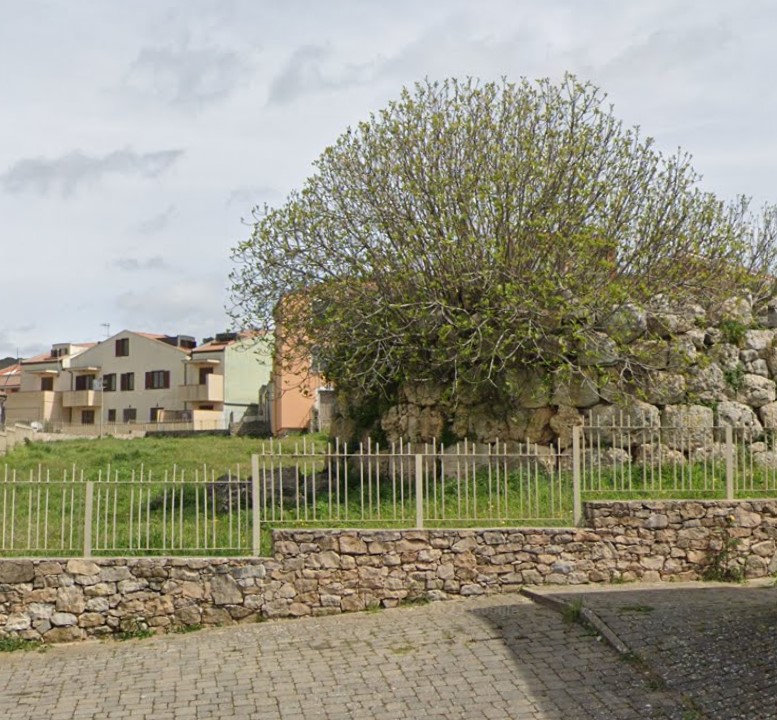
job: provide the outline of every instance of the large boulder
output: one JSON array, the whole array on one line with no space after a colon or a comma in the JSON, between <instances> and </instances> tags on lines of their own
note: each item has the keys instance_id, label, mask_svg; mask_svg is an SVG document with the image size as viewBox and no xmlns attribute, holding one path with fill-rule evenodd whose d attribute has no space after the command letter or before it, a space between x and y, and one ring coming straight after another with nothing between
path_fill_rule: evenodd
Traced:
<instances>
[{"instance_id":1,"label":"large boulder","mask_svg":"<svg viewBox=\"0 0 777 720\"><path fill-rule=\"evenodd\" d=\"M617 343L624 344L630 343L645 334L647 327L647 316L644 310L633 304L627 303L613 309L611 313L602 319L602 327L605 333Z\"/></svg>"},{"instance_id":2,"label":"large boulder","mask_svg":"<svg viewBox=\"0 0 777 720\"><path fill-rule=\"evenodd\" d=\"M746 297L731 297L710 309L709 314L709 320L714 325L720 325L723 323L735 323L739 325L749 326L753 322L752 303L751 299Z\"/></svg>"},{"instance_id":3,"label":"large boulder","mask_svg":"<svg viewBox=\"0 0 777 720\"><path fill-rule=\"evenodd\" d=\"M657 371L649 374L644 381L640 383L642 395L645 401L651 404L660 406L677 404L684 401L686 389L686 380L683 374Z\"/></svg>"},{"instance_id":4,"label":"large boulder","mask_svg":"<svg viewBox=\"0 0 777 720\"><path fill-rule=\"evenodd\" d=\"M756 351L760 357L765 358L767 353L772 347L774 340L774 330L750 329L744 335L744 339L742 345L742 349Z\"/></svg>"},{"instance_id":5,"label":"large boulder","mask_svg":"<svg viewBox=\"0 0 777 720\"><path fill-rule=\"evenodd\" d=\"M668 347L667 368L676 371L683 371L695 364L698 356L698 352L692 338L685 335L680 335L670 340Z\"/></svg>"},{"instance_id":6,"label":"large boulder","mask_svg":"<svg viewBox=\"0 0 777 720\"><path fill-rule=\"evenodd\" d=\"M709 357L725 371L731 371L736 369L740 363L740 348L736 345L730 343L720 342L709 349Z\"/></svg>"},{"instance_id":7,"label":"large boulder","mask_svg":"<svg viewBox=\"0 0 777 720\"><path fill-rule=\"evenodd\" d=\"M662 438L664 444L673 449L684 450L692 450L712 443L713 437L714 416L711 408L699 405L667 405L661 413Z\"/></svg>"},{"instance_id":8,"label":"large boulder","mask_svg":"<svg viewBox=\"0 0 777 720\"><path fill-rule=\"evenodd\" d=\"M631 399L618 404L610 405L598 405L590 408L588 419L593 433L601 443L618 447L631 447L650 442L657 432L660 425L660 413L657 407L648 403L635 399Z\"/></svg>"},{"instance_id":9,"label":"large boulder","mask_svg":"<svg viewBox=\"0 0 777 720\"><path fill-rule=\"evenodd\" d=\"M402 391L408 403L426 407L433 406L439 404L445 390L442 386L429 382L414 382L412 383L407 383L402 387Z\"/></svg>"},{"instance_id":10,"label":"large boulder","mask_svg":"<svg viewBox=\"0 0 777 720\"><path fill-rule=\"evenodd\" d=\"M604 333L593 332L580 341L577 353L577 362L581 367L585 367L589 366L594 367L605 367L614 365L618 362L620 355L616 342Z\"/></svg>"},{"instance_id":11,"label":"large boulder","mask_svg":"<svg viewBox=\"0 0 777 720\"><path fill-rule=\"evenodd\" d=\"M628 350L629 356L633 361L646 368L659 370L667 368L668 360L668 342L665 340L643 338L631 344Z\"/></svg>"},{"instance_id":12,"label":"large boulder","mask_svg":"<svg viewBox=\"0 0 777 720\"><path fill-rule=\"evenodd\" d=\"M600 400L598 385L595 379L594 372L590 371L586 372L574 371L565 368L556 372L554 378L554 389L549 404L559 406L567 406L577 408L587 408L597 404Z\"/></svg>"},{"instance_id":13,"label":"large boulder","mask_svg":"<svg viewBox=\"0 0 777 720\"><path fill-rule=\"evenodd\" d=\"M717 407L717 415L718 425L722 428L727 425L735 429L735 439L747 442L751 442L757 439L763 432L763 427L752 408L741 402L720 402Z\"/></svg>"},{"instance_id":14,"label":"large boulder","mask_svg":"<svg viewBox=\"0 0 777 720\"><path fill-rule=\"evenodd\" d=\"M572 446L572 428L584 425L584 420L583 415L574 407L561 405L558 409L555 415L550 418L549 423L550 427L557 436L558 447L562 450Z\"/></svg>"},{"instance_id":15,"label":"large boulder","mask_svg":"<svg viewBox=\"0 0 777 720\"><path fill-rule=\"evenodd\" d=\"M530 409L544 407L550 405L551 385L551 379L548 375L533 369L524 368L508 373L506 382L511 394L511 400L517 407Z\"/></svg>"},{"instance_id":16,"label":"large boulder","mask_svg":"<svg viewBox=\"0 0 777 720\"><path fill-rule=\"evenodd\" d=\"M777 430L777 402L771 402L760 407L758 411L759 416L764 429L771 431Z\"/></svg>"},{"instance_id":17,"label":"large boulder","mask_svg":"<svg viewBox=\"0 0 777 720\"><path fill-rule=\"evenodd\" d=\"M713 362L708 365L689 368L684 375L686 379L686 389L688 398L703 403L713 403L730 399L733 395L733 389L727 381L725 372L718 364Z\"/></svg>"},{"instance_id":18,"label":"large boulder","mask_svg":"<svg viewBox=\"0 0 777 720\"><path fill-rule=\"evenodd\" d=\"M652 310L647 315L647 329L650 334L665 338L688 332L704 321L705 315L704 309L696 305L690 305L682 308L668 308L664 310Z\"/></svg>"},{"instance_id":19,"label":"large boulder","mask_svg":"<svg viewBox=\"0 0 777 720\"><path fill-rule=\"evenodd\" d=\"M777 392L774 381L760 375L747 373L742 376L741 382L736 394L736 401L757 408L777 400Z\"/></svg>"}]
</instances>

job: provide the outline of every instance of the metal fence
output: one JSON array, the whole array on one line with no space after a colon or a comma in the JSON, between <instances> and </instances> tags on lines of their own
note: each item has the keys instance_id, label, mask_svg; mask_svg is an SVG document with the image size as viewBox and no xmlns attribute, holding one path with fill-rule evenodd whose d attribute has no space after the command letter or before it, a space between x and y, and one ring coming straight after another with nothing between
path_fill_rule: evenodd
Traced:
<instances>
[{"instance_id":1,"label":"metal fence","mask_svg":"<svg viewBox=\"0 0 777 720\"><path fill-rule=\"evenodd\" d=\"M777 445L773 436L756 435L752 428L708 427L680 428L576 426L553 447L522 443L395 444L387 447L369 443L354 447L338 442L323 446L302 441L291 449L274 442L262 443L251 459L250 475L238 468L220 475L207 466L186 473L175 467L161 478L139 472L123 478L110 470L91 475L74 467L55 477L42 467L23 475L8 468L0 471L0 554L119 555L170 554L244 555L261 553L263 530L275 527L363 527L390 528L527 526L580 524L583 500L766 497L777 497Z\"/></svg>"}]
</instances>

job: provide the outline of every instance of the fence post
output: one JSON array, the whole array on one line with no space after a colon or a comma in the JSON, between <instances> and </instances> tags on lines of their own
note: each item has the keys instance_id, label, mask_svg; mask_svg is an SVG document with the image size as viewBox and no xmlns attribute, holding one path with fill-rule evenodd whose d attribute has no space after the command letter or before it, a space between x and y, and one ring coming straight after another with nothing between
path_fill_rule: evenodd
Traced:
<instances>
[{"instance_id":1,"label":"fence post","mask_svg":"<svg viewBox=\"0 0 777 720\"><path fill-rule=\"evenodd\" d=\"M83 543L84 557L87 558L91 557L92 551L92 518L93 510L94 484L91 480L85 483L85 501L84 524L84 541Z\"/></svg>"},{"instance_id":2,"label":"fence post","mask_svg":"<svg viewBox=\"0 0 777 720\"><path fill-rule=\"evenodd\" d=\"M252 454L251 459L251 485L252 507L252 554L259 557L261 550L260 503L259 480L259 459L257 454Z\"/></svg>"},{"instance_id":3,"label":"fence post","mask_svg":"<svg viewBox=\"0 0 777 720\"><path fill-rule=\"evenodd\" d=\"M726 499L730 501L734 499L734 458L733 435L733 428L729 425L725 425L725 447L726 469Z\"/></svg>"},{"instance_id":4,"label":"fence post","mask_svg":"<svg viewBox=\"0 0 777 720\"><path fill-rule=\"evenodd\" d=\"M416 501L416 529L423 529L423 455L419 453L415 455L415 479Z\"/></svg>"},{"instance_id":5,"label":"fence post","mask_svg":"<svg viewBox=\"0 0 777 720\"><path fill-rule=\"evenodd\" d=\"M573 522L575 526L579 526L582 522L582 505L581 482L581 428L578 426L572 426L572 433L573 469Z\"/></svg>"}]
</instances>

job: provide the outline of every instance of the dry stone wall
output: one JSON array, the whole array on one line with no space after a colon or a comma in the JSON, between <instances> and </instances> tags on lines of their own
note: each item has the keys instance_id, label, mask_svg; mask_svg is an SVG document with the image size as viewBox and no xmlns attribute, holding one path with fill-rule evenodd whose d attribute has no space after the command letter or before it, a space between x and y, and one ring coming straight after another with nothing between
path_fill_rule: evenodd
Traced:
<instances>
[{"instance_id":1,"label":"dry stone wall","mask_svg":"<svg viewBox=\"0 0 777 720\"><path fill-rule=\"evenodd\" d=\"M564 447L570 443L570 427L585 424L622 424L670 427L686 416L698 424L746 426L747 440L758 439L765 431L777 430L777 300L755 312L748 298L733 298L710 310L694 305L646 311L628 304L601 322L601 332L596 332L574 351L570 368L545 374L537 370L513 371L506 384L513 389L512 396L486 402L460 393L454 406L445 404L446 389L430 383L405 383L399 401L382 416L381 426L389 440L431 441L449 432L456 436L491 444L496 440L546 444L557 441Z\"/></svg>"},{"instance_id":2,"label":"dry stone wall","mask_svg":"<svg viewBox=\"0 0 777 720\"><path fill-rule=\"evenodd\" d=\"M595 502L586 505L587 528L421 530L291 530L274 532L274 558L162 558L0 559L0 635L55 642L70 641L145 630L166 631L180 627L219 625L269 618L332 614L382 606L388 607L419 598L441 600L454 597L518 591L524 584L576 584L634 580L662 581L699 579L715 561L748 577L762 577L777 572L777 501Z\"/></svg>"}]
</instances>

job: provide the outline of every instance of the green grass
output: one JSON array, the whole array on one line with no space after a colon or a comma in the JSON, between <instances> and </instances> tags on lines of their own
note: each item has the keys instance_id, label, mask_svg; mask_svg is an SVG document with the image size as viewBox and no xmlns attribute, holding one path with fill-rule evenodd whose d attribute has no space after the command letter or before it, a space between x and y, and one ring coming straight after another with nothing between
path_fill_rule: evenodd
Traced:
<instances>
[{"instance_id":1,"label":"green grass","mask_svg":"<svg viewBox=\"0 0 777 720\"><path fill-rule=\"evenodd\" d=\"M0 555L80 555L83 549L84 484L71 481L74 466L77 478L106 480L109 467L112 483L96 482L92 533L94 555L160 555L179 554L246 555L251 553L251 512L242 507L229 515L213 515L211 489L202 481L228 473L248 479L251 453L261 453L262 441L248 438L202 436L191 438L155 438L80 440L51 443L33 442L20 446L0 460ZM554 469L540 464L530 465L523 459L506 471L463 472L424 486L424 528L568 526L572 524L572 481L570 468ZM261 520L261 554L271 554L272 528L413 528L416 523L415 483L410 470L401 481L385 474L379 483L366 472L364 485L354 478L332 485L300 504L289 500L263 508ZM659 469L633 464L605 467L583 475L583 500L712 499L725 497L725 467L719 461L715 466L699 464L666 465ZM775 494L775 473L748 466L748 456L740 455L737 465L748 469L748 486L740 495ZM273 447L291 453L316 441L320 453L326 447L323 435L275 441ZM306 472L322 469L324 460L304 460ZM283 459L284 466L301 462L288 454ZM176 486L162 484L166 472L170 481L175 473ZM12 507L15 515L12 543L10 516ZM452 459L446 459L447 471L456 467ZM15 485L2 481L15 475Z\"/></svg>"},{"instance_id":2,"label":"green grass","mask_svg":"<svg viewBox=\"0 0 777 720\"><path fill-rule=\"evenodd\" d=\"M250 458L253 453L260 453L263 442L269 449L269 442L254 438L214 436L204 436L181 438L136 438L128 440L109 438L25 443L18 446L0 459L0 481L5 477L6 467L10 476L16 471L17 478L48 476L52 480L61 480L65 472L70 477L74 467L79 478L82 471L86 480L96 480L107 473L110 466L111 478L118 474L120 479L128 479L134 474L139 478L142 467L144 476L163 480L166 471L170 477L175 466L179 479L181 471L191 480L195 472L202 473L204 467L218 475L229 472L236 473L239 465L242 477L250 474ZM274 447L282 447L285 452L291 452L295 446L302 447L303 438L296 437L274 442ZM325 436L318 434L304 437L308 447L313 441L321 446L326 440Z\"/></svg>"},{"instance_id":3,"label":"green grass","mask_svg":"<svg viewBox=\"0 0 777 720\"><path fill-rule=\"evenodd\" d=\"M16 637L7 636L5 637L0 637L0 652L7 652L41 650L44 646L40 641L34 640L27 640Z\"/></svg>"}]
</instances>

